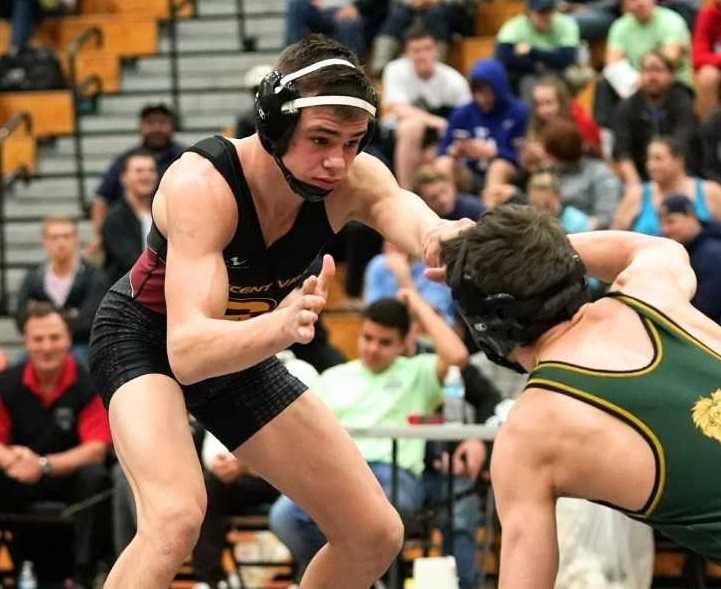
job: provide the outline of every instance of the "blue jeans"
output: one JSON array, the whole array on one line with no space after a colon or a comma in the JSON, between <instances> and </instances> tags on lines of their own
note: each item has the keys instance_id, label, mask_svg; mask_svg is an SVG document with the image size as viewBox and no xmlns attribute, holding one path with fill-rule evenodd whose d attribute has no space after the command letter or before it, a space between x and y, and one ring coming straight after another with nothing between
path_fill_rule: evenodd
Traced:
<instances>
[{"instance_id":1,"label":"blue jeans","mask_svg":"<svg viewBox=\"0 0 721 589\"><path fill-rule=\"evenodd\" d=\"M271 531L289 548L297 565L297 572L301 576L313 556L326 542L325 537L313 521L300 507L285 496L281 496L272 506L269 517ZM479 499L477 495L473 494L456 502L454 508L454 547L453 554L456 558L460 582L460 589L473 589L477 574L475 568L475 533L480 520ZM447 487L446 477L439 473L428 472L420 480L406 470L399 468L398 502L396 507L402 515L415 513L426 504L435 504L443 501ZM390 488L392 472L391 465L384 463L368 463L371 469L383 489L386 496L390 498ZM472 486L474 482L462 477L456 477L454 484L454 492L460 492ZM444 549L449 552L451 538L444 538ZM440 508L441 517L445 517L445 509Z\"/></svg>"},{"instance_id":2,"label":"blue jeans","mask_svg":"<svg viewBox=\"0 0 721 589\"><path fill-rule=\"evenodd\" d=\"M40 12L37 0L13 0L11 4L12 5L11 28L11 39L10 46L18 50L22 50L26 48L32 35L34 26L39 20Z\"/></svg>"},{"instance_id":3,"label":"blue jeans","mask_svg":"<svg viewBox=\"0 0 721 589\"><path fill-rule=\"evenodd\" d=\"M476 540L476 532L482 520L480 512L481 505L478 493L472 493L455 501L453 515L452 539L447 533L443 533L443 549L445 554L453 554L456 561L460 589L475 589L478 577L475 562ZM427 470L423 476L426 506L438 506L447 499L448 482L447 476L437 471ZM457 476L454 478L453 493L457 495L471 489L475 486L475 482L467 477ZM447 526L447 509L444 505L436 509L441 519L440 524L441 530L445 530Z\"/></svg>"},{"instance_id":4,"label":"blue jeans","mask_svg":"<svg viewBox=\"0 0 721 589\"><path fill-rule=\"evenodd\" d=\"M450 41L452 16L451 8L445 3L438 4L427 10L416 10L407 5L399 3L391 6L389 14L381 29L380 35L388 35L400 40L403 36L405 31L415 19L420 19L425 27L435 39L446 43Z\"/></svg>"},{"instance_id":5,"label":"blue jeans","mask_svg":"<svg viewBox=\"0 0 721 589\"><path fill-rule=\"evenodd\" d=\"M330 36L354 51L359 58L363 56L365 48L363 20L359 15L356 19L339 21L335 18L338 8L318 9L308 0L288 0L286 22L286 46L298 41L310 33L320 33Z\"/></svg>"},{"instance_id":6,"label":"blue jeans","mask_svg":"<svg viewBox=\"0 0 721 589\"><path fill-rule=\"evenodd\" d=\"M613 11L590 7L586 11L579 13L570 14L578 25L581 38L589 41L605 39L612 23L616 19L616 15Z\"/></svg>"}]
</instances>

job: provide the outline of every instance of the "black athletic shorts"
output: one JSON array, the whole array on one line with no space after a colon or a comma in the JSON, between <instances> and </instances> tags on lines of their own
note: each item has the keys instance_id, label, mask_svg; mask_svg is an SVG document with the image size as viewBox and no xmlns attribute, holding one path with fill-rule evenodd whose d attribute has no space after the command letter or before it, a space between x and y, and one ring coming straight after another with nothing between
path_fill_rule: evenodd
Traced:
<instances>
[{"instance_id":1,"label":"black athletic shorts","mask_svg":"<svg viewBox=\"0 0 721 589\"><path fill-rule=\"evenodd\" d=\"M166 315L154 312L131 298L129 281L127 276L118 281L106 294L97 311L91 332L89 361L92 377L105 406L109 407L111 397L119 387L133 379L146 374L161 374L174 378L169 363L166 346ZM188 410L231 451L235 449L285 409L306 390L307 386L290 374L277 358L273 356L243 371L208 379L189 386L181 385Z\"/></svg>"}]
</instances>

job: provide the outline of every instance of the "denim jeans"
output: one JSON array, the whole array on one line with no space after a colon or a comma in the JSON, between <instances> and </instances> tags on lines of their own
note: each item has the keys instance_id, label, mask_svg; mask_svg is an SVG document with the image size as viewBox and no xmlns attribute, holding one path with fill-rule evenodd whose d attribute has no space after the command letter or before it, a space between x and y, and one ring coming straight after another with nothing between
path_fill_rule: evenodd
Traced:
<instances>
[{"instance_id":1,"label":"denim jeans","mask_svg":"<svg viewBox=\"0 0 721 589\"><path fill-rule=\"evenodd\" d=\"M405 31L416 19L421 20L426 28L436 40L448 43L451 37L451 27L452 17L451 9L448 4L440 3L427 10L417 10L405 4L398 3L391 6L389 14L381 29L381 35L388 35L397 39L402 39Z\"/></svg>"},{"instance_id":2,"label":"denim jeans","mask_svg":"<svg viewBox=\"0 0 721 589\"><path fill-rule=\"evenodd\" d=\"M295 43L310 33L321 33L332 37L355 52L360 59L365 51L364 31L362 19L360 15L354 19L338 21L335 17L339 8L318 9L308 0L288 0L286 22L286 45Z\"/></svg>"},{"instance_id":3,"label":"denim jeans","mask_svg":"<svg viewBox=\"0 0 721 589\"><path fill-rule=\"evenodd\" d=\"M314 555L325 543L325 537L313 521L300 507L285 496L281 496L274 504L270 512L270 528L290 550L297 564L297 573L301 575ZM475 568L475 533L480 521L479 498L475 493L456 502L454 506L453 551L457 564L461 589L473 589L477 574ZM398 468L398 501L396 506L401 515L414 513L425 505L434 505L443 501L446 495L447 479L441 473L428 472L420 480L406 470ZM368 463L387 497L390 497L392 469L389 463ZM454 484L454 493L469 489L474 483L465 477L456 477ZM450 554L450 538L444 538L444 550ZM443 519L447 513L442 506L439 511Z\"/></svg>"},{"instance_id":4,"label":"denim jeans","mask_svg":"<svg viewBox=\"0 0 721 589\"><path fill-rule=\"evenodd\" d=\"M17 50L21 50L26 48L33 32L33 29L40 16L37 0L13 0L11 4L12 6L11 29L11 46Z\"/></svg>"},{"instance_id":5,"label":"denim jeans","mask_svg":"<svg viewBox=\"0 0 721 589\"><path fill-rule=\"evenodd\" d=\"M480 496L476 493L468 494L454 501L452 538L446 533L448 512L445 503L447 497L448 485L447 476L437 471L427 470L423 476L423 481L425 496L425 505L437 507L437 511L440 518L440 526L443 533L443 549L445 554L453 554L456 561L460 589L475 589L478 577L478 573L475 566L476 532L481 523L480 506ZM455 496L473 488L475 484L474 480L461 476L454 477L453 492Z\"/></svg>"}]
</instances>

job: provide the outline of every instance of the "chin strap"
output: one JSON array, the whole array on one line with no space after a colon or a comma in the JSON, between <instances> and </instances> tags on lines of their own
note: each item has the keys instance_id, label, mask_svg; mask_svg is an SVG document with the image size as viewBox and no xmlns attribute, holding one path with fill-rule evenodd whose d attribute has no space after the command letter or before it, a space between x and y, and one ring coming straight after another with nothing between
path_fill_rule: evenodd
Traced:
<instances>
[{"instance_id":1,"label":"chin strap","mask_svg":"<svg viewBox=\"0 0 721 589\"><path fill-rule=\"evenodd\" d=\"M282 172L287 183L291 189L305 200L311 202L321 202L333 189L323 189L319 187L302 181L296 178L292 173L285 165L280 157L273 153L273 157L276 163Z\"/></svg>"}]
</instances>

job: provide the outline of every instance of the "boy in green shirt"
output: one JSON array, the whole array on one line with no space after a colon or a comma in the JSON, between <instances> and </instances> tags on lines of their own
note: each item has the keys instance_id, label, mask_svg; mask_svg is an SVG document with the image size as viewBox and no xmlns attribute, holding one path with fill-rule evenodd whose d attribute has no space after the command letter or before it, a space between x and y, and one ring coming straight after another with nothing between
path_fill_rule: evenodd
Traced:
<instances>
[{"instance_id":1,"label":"boy in green shirt","mask_svg":"<svg viewBox=\"0 0 721 589\"><path fill-rule=\"evenodd\" d=\"M344 427L405 426L410 414L430 414L442 403L442 384L450 365L464 366L469 355L462 341L436 312L413 289L399 291L400 300L388 298L378 300L366 309L358 343L359 359L327 369L315 383L314 390L331 409ZM270 528L290 549L301 572L312 557L325 544L325 538L310 517L287 497L283 496L273 506L270 516ZM397 509L402 513L412 513L420 509L427 497L431 482L422 479L425 443L421 440L400 440L398 448L399 481ZM471 589L475 580L474 551L473 539L479 515L478 498L472 494L456 503L453 543L462 589ZM354 440L386 495L390 497L391 465L391 445L387 439L362 439ZM458 446L453 457L454 473L467 475L464 481L457 483L456 489L468 488L473 484L485 459L485 447L478 440L469 440ZM412 314L435 345L436 353L404 357L408 342Z\"/></svg>"}]
</instances>

